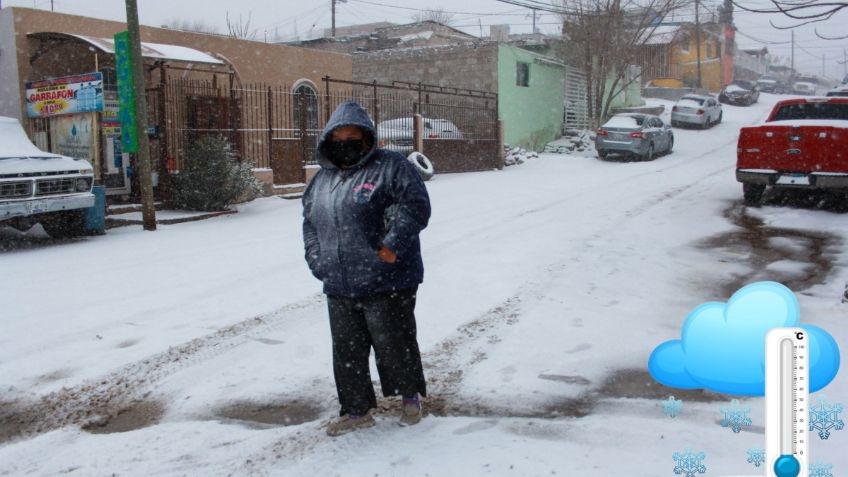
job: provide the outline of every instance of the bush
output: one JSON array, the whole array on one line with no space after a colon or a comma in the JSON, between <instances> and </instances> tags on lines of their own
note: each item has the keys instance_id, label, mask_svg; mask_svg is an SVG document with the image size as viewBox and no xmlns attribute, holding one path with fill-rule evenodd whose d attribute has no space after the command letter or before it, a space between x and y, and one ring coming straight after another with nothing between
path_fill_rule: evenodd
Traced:
<instances>
[{"instance_id":1,"label":"bush","mask_svg":"<svg viewBox=\"0 0 848 477\"><path fill-rule=\"evenodd\" d=\"M251 199L261 191L260 186L253 173L251 164L238 161L237 154L226 139L220 136L204 136L193 143L188 149L182 170L174 178L174 188L173 201L176 208L203 211L216 211L227 210L229 206L245 197Z\"/></svg>"}]
</instances>

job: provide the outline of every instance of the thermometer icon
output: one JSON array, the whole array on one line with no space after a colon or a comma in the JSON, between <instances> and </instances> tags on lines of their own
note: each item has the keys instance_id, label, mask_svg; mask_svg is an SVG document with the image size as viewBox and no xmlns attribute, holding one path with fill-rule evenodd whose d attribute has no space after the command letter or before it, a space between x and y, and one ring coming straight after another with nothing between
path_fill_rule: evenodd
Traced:
<instances>
[{"instance_id":1,"label":"thermometer icon","mask_svg":"<svg viewBox=\"0 0 848 477\"><path fill-rule=\"evenodd\" d=\"M807 437L808 415L809 350L806 332L801 328L774 328L766 336L765 362L766 446L766 477L808 477L808 446Z\"/></svg>"}]
</instances>

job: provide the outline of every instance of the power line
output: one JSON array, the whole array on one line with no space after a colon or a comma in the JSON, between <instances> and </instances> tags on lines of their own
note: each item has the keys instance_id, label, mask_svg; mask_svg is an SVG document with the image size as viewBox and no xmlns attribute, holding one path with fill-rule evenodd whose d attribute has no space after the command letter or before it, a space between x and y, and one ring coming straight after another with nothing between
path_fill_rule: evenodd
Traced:
<instances>
[{"instance_id":1,"label":"power line","mask_svg":"<svg viewBox=\"0 0 848 477\"><path fill-rule=\"evenodd\" d=\"M432 11L432 9L424 8L405 7L366 0L349 0L352 2L360 3L391 8L419 12L425 12ZM443 13L455 15L491 16L524 16L524 13L509 13L510 12L497 13L461 12L455 11L442 11ZM514 10L509 11L513 12Z\"/></svg>"}]
</instances>

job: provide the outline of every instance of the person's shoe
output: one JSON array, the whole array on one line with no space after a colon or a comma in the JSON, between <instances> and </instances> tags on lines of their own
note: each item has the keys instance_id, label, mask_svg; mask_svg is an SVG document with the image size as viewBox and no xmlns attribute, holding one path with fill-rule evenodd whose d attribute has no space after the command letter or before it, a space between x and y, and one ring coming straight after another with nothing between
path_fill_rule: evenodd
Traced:
<instances>
[{"instance_id":1,"label":"person's shoe","mask_svg":"<svg viewBox=\"0 0 848 477\"><path fill-rule=\"evenodd\" d=\"M334 437L339 436L358 429L373 427L375 425L375 421L373 417L369 412L367 414L359 416L353 416L349 414L345 415L333 420L327 425L326 432L329 435Z\"/></svg>"},{"instance_id":2,"label":"person's shoe","mask_svg":"<svg viewBox=\"0 0 848 477\"><path fill-rule=\"evenodd\" d=\"M420 422L422 418L422 410L421 401L419 395L417 394L411 397L404 397L402 401L401 417L400 415L399 425L404 427L414 425Z\"/></svg>"}]
</instances>

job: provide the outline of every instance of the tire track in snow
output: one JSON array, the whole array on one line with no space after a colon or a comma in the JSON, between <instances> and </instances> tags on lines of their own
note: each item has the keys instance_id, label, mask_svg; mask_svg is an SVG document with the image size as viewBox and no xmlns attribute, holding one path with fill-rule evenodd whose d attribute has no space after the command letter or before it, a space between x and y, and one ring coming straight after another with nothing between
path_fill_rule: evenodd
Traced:
<instances>
[{"instance_id":1,"label":"tire track in snow","mask_svg":"<svg viewBox=\"0 0 848 477\"><path fill-rule=\"evenodd\" d=\"M287 323L289 318L294 312L323 307L323 294L317 294L268 314L249 318L205 336L197 338L145 359L128 364L102 377L46 394L31 402L0 402L0 443L15 438L31 436L70 425L91 426L102 426L125 411L142 402L151 395L157 383L167 377L194 365L220 355L255 339Z\"/></svg>"}]
</instances>

